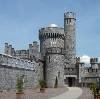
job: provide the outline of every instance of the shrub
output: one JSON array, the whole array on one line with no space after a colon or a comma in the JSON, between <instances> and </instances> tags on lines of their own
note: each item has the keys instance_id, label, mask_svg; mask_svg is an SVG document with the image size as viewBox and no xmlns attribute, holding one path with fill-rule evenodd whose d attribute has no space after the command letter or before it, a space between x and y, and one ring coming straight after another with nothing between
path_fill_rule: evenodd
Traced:
<instances>
[{"instance_id":1,"label":"shrub","mask_svg":"<svg viewBox=\"0 0 100 99\"><path fill-rule=\"evenodd\" d=\"M45 88L46 87L46 83L45 80L39 80L40 89L41 88Z\"/></svg>"},{"instance_id":2,"label":"shrub","mask_svg":"<svg viewBox=\"0 0 100 99\"><path fill-rule=\"evenodd\" d=\"M24 75L21 76L19 76L17 77L16 88L17 92L23 92L23 87L24 81L23 83Z\"/></svg>"},{"instance_id":3,"label":"shrub","mask_svg":"<svg viewBox=\"0 0 100 99\"><path fill-rule=\"evenodd\" d=\"M90 90L95 94L100 94L99 92L100 90L100 83L94 83L90 85Z\"/></svg>"}]
</instances>

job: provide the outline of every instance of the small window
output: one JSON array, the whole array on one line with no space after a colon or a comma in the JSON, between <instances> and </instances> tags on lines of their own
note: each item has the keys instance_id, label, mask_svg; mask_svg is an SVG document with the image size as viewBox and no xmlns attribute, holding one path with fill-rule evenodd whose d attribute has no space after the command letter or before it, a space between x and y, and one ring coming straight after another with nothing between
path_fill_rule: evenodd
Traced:
<instances>
[{"instance_id":1,"label":"small window","mask_svg":"<svg viewBox=\"0 0 100 99\"><path fill-rule=\"evenodd\" d=\"M71 19L69 19L70 24L71 23Z\"/></svg>"},{"instance_id":2,"label":"small window","mask_svg":"<svg viewBox=\"0 0 100 99\"><path fill-rule=\"evenodd\" d=\"M49 63L50 61L50 55L49 57Z\"/></svg>"},{"instance_id":3,"label":"small window","mask_svg":"<svg viewBox=\"0 0 100 99\"><path fill-rule=\"evenodd\" d=\"M97 73L97 68L96 71Z\"/></svg>"},{"instance_id":4,"label":"small window","mask_svg":"<svg viewBox=\"0 0 100 99\"><path fill-rule=\"evenodd\" d=\"M67 25L68 23L68 18L67 20Z\"/></svg>"},{"instance_id":5,"label":"small window","mask_svg":"<svg viewBox=\"0 0 100 99\"><path fill-rule=\"evenodd\" d=\"M58 77L60 77L60 70L58 73Z\"/></svg>"}]
</instances>

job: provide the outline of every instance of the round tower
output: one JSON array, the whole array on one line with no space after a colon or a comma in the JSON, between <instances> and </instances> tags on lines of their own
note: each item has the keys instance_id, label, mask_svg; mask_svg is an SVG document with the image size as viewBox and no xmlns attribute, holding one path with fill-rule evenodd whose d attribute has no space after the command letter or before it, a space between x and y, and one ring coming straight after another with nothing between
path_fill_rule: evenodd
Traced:
<instances>
[{"instance_id":1,"label":"round tower","mask_svg":"<svg viewBox=\"0 0 100 99\"><path fill-rule=\"evenodd\" d=\"M50 87L63 86L64 82L64 29L57 26L58 25L52 24L51 25L45 28L41 28L39 31L40 47L41 56L44 61L44 72L45 76L44 77L46 78L44 78L46 81L47 87Z\"/></svg>"},{"instance_id":2,"label":"round tower","mask_svg":"<svg viewBox=\"0 0 100 99\"><path fill-rule=\"evenodd\" d=\"M65 47L65 56L67 63L71 65L74 64L75 64L76 50L76 42L75 29L75 24L76 18L75 17L75 13L71 12L65 12L64 15L64 25L65 39L65 45L64 43Z\"/></svg>"},{"instance_id":3,"label":"round tower","mask_svg":"<svg viewBox=\"0 0 100 99\"><path fill-rule=\"evenodd\" d=\"M65 69L64 73L65 71L64 79L66 84L68 84L68 86L76 86L77 82L77 77L76 62L76 42L75 27L75 21L76 23L75 13L71 12L65 12L64 15L64 27L65 39L64 43L65 55L65 66L64 71Z\"/></svg>"}]
</instances>

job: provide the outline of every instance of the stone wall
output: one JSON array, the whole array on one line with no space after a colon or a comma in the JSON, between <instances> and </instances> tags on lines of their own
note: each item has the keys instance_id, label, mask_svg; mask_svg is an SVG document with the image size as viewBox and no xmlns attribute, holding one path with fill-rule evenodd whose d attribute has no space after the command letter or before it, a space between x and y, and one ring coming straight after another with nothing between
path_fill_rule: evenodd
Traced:
<instances>
[{"instance_id":1,"label":"stone wall","mask_svg":"<svg viewBox=\"0 0 100 99\"><path fill-rule=\"evenodd\" d=\"M40 78L41 79L43 77L43 73L42 64L41 62L36 63L35 61L33 62L31 62L24 60L9 56L0 54L0 90L16 89L16 85L17 77L23 75L24 75L24 88L30 88L38 86L38 82ZM17 64L15 63L18 62ZM13 59L13 63L12 61Z\"/></svg>"},{"instance_id":2,"label":"stone wall","mask_svg":"<svg viewBox=\"0 0 100 99\"><path fill-rule=\"evenodd\" d=\"M57 76L58 83L59 88L60 87L64 85L64 55L54 54L48 54L46 57L46 78L47 86L50 87L54 87L56 78Z\"/></svg>"},{"instance_id":3,"label":"stone wall","mask_svg":"<svg viewBox=\"0 0 100 99\"><path fill-rule=\"evenodd\" d=\"M64 42L65 50L65 54L66 62L71 66L73 64L75 64L76 60L75 61L76 55L76 36L75 29L76 29L75 25L76 19L75 18L75 14L72 12L65 12L64 15L64 25L65 39L65 44ZM73 65L74 67L76 66L74 65Z\"/></svg>"},{"instance_id":4,"label":"stone wall","mask_svg":"<svg viewBox=\"0 0 100 99\"><path fill-rule=\"evenodd\" d=\"M54 27L50 26L52 27L41 28L39 31L40 47L40 49L42 60L43 58L46 63L45 66L46 64L45 69L45 76L47 87L54 87L57 79L58 87L65 85L64 84L64 58L65 60L64 55L64 29L60 27Z\"/></svg>"},{"instance_id":5,"label":"stone wall","mask_svg":"<svg viewBox=\"0 0 100 99\"><path fill-rule=\"evenodd\" d=\"M25 87L33 87L35 85L34 81L35 83L34 72L35 71L31 71L17 68L5 66L0 65L0 87L1 91L3 88L3 90L10 89L15 89L16 88L16 84L17 78L18 76L25 75Z\"/></svg>"}]
</instances>

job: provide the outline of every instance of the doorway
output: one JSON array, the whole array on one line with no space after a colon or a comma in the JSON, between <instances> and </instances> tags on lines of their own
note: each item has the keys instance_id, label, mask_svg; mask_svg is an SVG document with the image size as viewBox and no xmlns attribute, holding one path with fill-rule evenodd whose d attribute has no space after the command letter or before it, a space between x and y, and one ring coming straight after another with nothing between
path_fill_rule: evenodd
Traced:
<instances>
[{"instance_id":1,"label":"doorway","mask_svg":"<svg viewBox=\"0 0 100 99\"><path fill-rule=\"evenodd\" d=\"M69 87L72 87L73 85L73 78L72 77L68 77L68 83Z\"/></svg>"}]
</instances>

